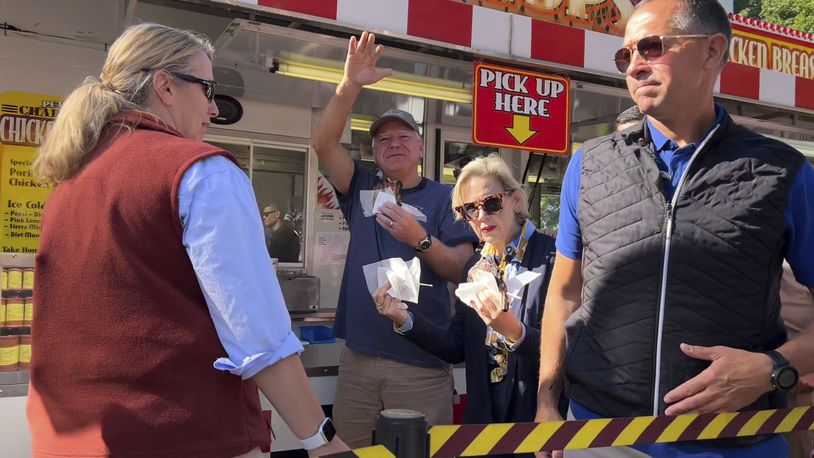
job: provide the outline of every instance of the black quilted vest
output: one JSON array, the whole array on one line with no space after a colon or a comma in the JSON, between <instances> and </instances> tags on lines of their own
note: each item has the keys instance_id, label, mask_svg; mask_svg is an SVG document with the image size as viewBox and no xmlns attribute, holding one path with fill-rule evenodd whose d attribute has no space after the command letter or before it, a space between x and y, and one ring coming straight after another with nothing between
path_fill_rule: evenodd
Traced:
<instances>
[{"instance_id":1,"label":"black quilted vest","mask_svg":"<svg viewBox=\"0 0 814 458\"><path fill-rule=\"evenodd\" d=\"M707 346L721 345L752 351L775 349L787 339L779 313L779 282L786 225L784 217L789 189L805 158L793 148L737 125L728 116L702 144L690 163L671 203L666 200L647 129L642 126L597 139L584 144L578 213L583 243L582 268L583 279L582 306L567 322L567 396L602 416L615 417L664 414L663 395L705 369L710 363L689 358L680 351L679 343ZM778 396L766 395L749 409L776 407L781 401Z\"/></svg>"}]
</instances>

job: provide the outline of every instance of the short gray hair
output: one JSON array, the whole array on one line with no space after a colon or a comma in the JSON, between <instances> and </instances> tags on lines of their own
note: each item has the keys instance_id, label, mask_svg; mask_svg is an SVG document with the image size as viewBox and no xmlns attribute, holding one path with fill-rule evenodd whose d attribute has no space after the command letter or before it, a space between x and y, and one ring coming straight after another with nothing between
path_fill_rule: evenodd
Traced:
<instances>
[{"instance_id":1,"label":"short gray hair","mask_svg":"<svg viewBox=\"0 0 814 458\"><path fill-rule=\"evenodd\" d=\"M672 17L671 24L674 28L688 34L723 34L727 39L727 47L721 64L721 68L729 59L729 44L732 38L732 30L727 13L718 0L669 0L680 5L677 14ZM637 7L651 2L654 0L644 0Z\"/></svg>"}]
</instances>

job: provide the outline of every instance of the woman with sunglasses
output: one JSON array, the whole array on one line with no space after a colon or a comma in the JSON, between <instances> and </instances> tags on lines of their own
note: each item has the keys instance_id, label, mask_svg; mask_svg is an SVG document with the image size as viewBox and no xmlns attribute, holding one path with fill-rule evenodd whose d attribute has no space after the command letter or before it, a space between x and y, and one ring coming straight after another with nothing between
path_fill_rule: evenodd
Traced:
<instances>
[{"instance_id":1,"label":"woman with sunglasses","mask_svg":"<svg viewBox=\"0 0 814 458\"><path fill-rule=\"evenodd\" d=\"M33 325L33 346L28 411L33 456L61 456L261 457L270 445L270 431L261 410L258 386L308 450L321 456L347 449L335 434L310 388L298 354L303 348L291 331L289 317L266 250L251 184L230 153L202 142L211 117L216 116L211 45L205 37L153 23L129 27L110 48L100 78L86 81L68 96L34 164L37 175L55 186L45 209L35 270L37 309Z\"/></svg>"},{"instance_id":2,"label":"woman with sunglasses","mask_svg":"<svg viewBox=\"0 0 814 458\"><path fill-rule=\"evenodd\" d=\"M429 318L410 310L397 299L387 295L388 285L383 286L373 296L380 313L393 321L394 330L434 354L451 363L465 362L468 401L464 416L464 423L530 422L534 420L539 356L540 322L555 251L553 238L538 231L528 217L526 193L501 158L492 156L473 160L462 169L453 191L452 199L457 218L466 220L483 243L483 249L469 260L465 271L470 272L460 282L470 281L473 269L484 269L495 274L499 285L526 271L538 272L540 276L513 295L492 293L486 289L481 290L470 304L456 303L456 314L449 329L437 327Z\"/></svg>"}]
</instances>

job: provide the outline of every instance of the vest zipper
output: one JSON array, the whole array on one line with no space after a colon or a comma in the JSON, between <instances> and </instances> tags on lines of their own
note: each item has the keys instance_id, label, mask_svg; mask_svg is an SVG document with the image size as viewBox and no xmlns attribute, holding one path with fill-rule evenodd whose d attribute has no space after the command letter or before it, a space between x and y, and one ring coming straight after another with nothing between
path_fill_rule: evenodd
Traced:
<instances>
[{"instance_id":1,"label":"vest zipper","mask_svg":"<svg viewBox=\"0 0 814 458\"><path fill-rule=\"evenodd\" d=\"M653 396L652 415L659 416L660 395L662 342L665 310L666 306L666 289L668 277L668 269L672 236L674 228L675 207L681 189L686 180L694 161L699 155L720 126L718 123L708 134L698 147L689 160L687 166L676 187L671 200L666 202L665 209L666 224L664 225L662 274L659 295L659 304L656 337Z\"/></svg>"}]
</instances>

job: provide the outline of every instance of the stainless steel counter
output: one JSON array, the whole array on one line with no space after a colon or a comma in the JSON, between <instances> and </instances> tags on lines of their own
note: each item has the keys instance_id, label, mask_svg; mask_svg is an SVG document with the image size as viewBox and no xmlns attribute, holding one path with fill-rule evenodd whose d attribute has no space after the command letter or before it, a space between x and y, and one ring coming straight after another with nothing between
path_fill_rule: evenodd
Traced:
<instances>
[{"instance_id":1,"label":"stainless steel counter","mask_svg":"<svg viewBox=\"0 0 814 458\"><path fill-rule=\"evenodd\" d=\"M301 355L302 363L306 370L306 374L310 377L333 377L338 375L338 368L339 358L344 347L344 342L338 339L335 343L309 344L304 344L304 351ZM329 311L307 312L300 312L294 311L290 312L292 322L292 326L296 333L298 327L302 325L315 325L315 324L332 327L335 317L335 310L327 310Z\"/></svg>"},{"instance_id":2,"label":"stainless steel counter","mask_svg":"<svg viewBox=\"0 0 814 458\"><path fill-rule=\"evenodd\" d=\"M292 322L327 323L332 324L335 318L335 310L328 310L324 311L307 312L294 311L290 311L290 315Z\"/></svg>"},{"instance_id":3,"label":"stainless steel counter","mask_svg":"<svg viewBox=\"0 0 814 458\"><path fill-rule=\"evenodd\" d=\"M335 343L325 344L305 345L305 350L301 356L308 377L328 377L337 375L339 356L344 347L343 342L339 341ZM28 392L29 371L16 371L14 372L0 372L0 397L26 396ZM331 326L335 318L335 310L308 312L291 312L292 325L296 328L300 324L319 324Z\"/></svg>"},{"instance_id":4,"label":"stainless steel counter","mask_svg":"<svg viewBox=\"0 0 814 458\"><path fill-rule=\"evenodd\" d=\"M27 371L17 371L13 372L0 372L0 398L5 397L26 396L28 392L29 372Z\"/></svg>"}]
</instances>

